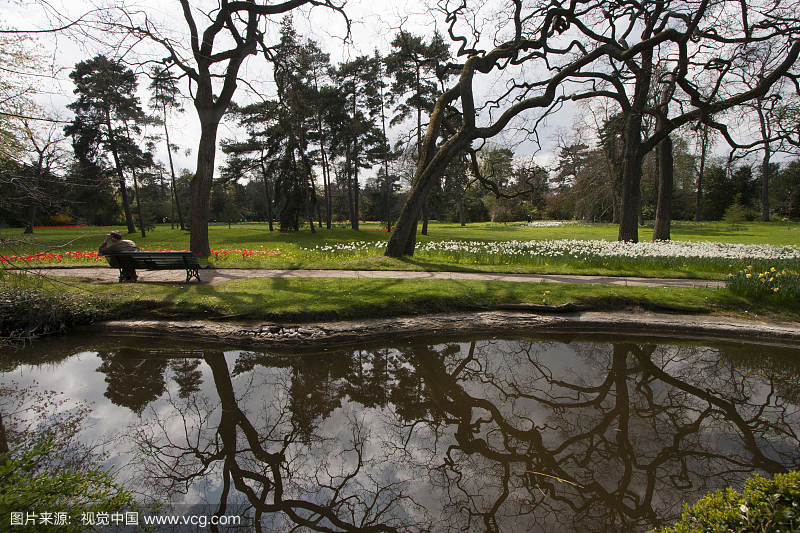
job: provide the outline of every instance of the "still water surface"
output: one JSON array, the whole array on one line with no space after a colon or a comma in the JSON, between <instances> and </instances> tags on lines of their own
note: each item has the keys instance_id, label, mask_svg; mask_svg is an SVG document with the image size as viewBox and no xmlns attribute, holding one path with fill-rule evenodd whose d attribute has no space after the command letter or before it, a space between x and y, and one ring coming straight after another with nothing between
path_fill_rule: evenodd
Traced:
<instances>
[{"instance_id":1,"label":"still water surface","mask_svg":"<svg viewBox=\"0 0 800 533\"><path fill-rule=\"evenodd\" d=\"M800 468L800 350L772 346L671 344L635 339L525 339L437 340L391 346L289 355L205 345L186 347L105 336L89 342L66 339L35 346L38 364L30 364L31 352L5 362L2 378L4 421L11 411L42 426L64 427L70 416L84 416L77 438L95 455L142 498L167 502L181 513L199 507L224 514L240 514L268 531L484 531L639 532L678 519L683 501L693 501L714 488L740 485L752 473L770 474ZM33 409L50 390L56 393L46 418Z\"/></svg>"}]
</instances>

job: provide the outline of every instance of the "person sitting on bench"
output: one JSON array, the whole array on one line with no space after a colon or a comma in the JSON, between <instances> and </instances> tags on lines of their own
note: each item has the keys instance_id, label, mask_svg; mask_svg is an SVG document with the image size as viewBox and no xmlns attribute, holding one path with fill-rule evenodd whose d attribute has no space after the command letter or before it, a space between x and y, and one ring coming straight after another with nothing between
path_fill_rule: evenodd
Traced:
<instances>
[{"instance_id":1,"label":"person sitting on bench","mask_svg":"<svg viewBox=\"0 0 800 533\"><path fill-rule=\"evenodd\" d=\"M106 252L137 252L141 250L132 240L123 240L120 231L111 231L103 242L99 248L99 253L103 254ZM135 282L138 278L135 269L129 269L131 268L122 270L123 277L123 281L130 281ZM108 244L110 240L112 242Z\"/></svg>"}]
</instances>

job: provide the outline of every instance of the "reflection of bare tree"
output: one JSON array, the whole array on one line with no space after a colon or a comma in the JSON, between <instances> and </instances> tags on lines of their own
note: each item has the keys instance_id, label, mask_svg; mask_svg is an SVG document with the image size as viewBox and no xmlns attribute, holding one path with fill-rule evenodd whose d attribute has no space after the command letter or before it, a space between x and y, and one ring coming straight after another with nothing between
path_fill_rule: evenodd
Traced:
<instances>
[{"instance_id":1,"label":"reflection of bare tree","mask_svg":"<svg viewBox=\"0 0 800 533\"><path fill-rule=\"evenodd\" d=\"M449 424L454 427L454 442L448 446L443 468L439 469L440 483L449 485L451 519L470 523L478 519L487 530L506 530L522 516L546 530L606 531L638 530L656 525L680 511L680 500L693 498L710 488L732 484L751 471L779 472L798 465L797 408L777 402L773 383L753 380L724 366L710 350L617 344L601 351L595 344L583 354L588 370L552 369L562 361L545 356L546 344L518 341L513 351L500 352L489 342L476 349L473 344L466 355L451 349L416 348L414 361L437 407L445 413Z\"/></svg>"},{"instance_id":2,"label":"reflection of bare tree","mask_svg":"<svg viewBox=\"0 0 800 533\"><path fill-rule=\"evenodd\" d=\"M246 507L258 531L374 531L642 531L677 517L683 500L691 501L713 488L737 484L753 471L773 473L800 466L799 407L781 399L778 377L742 366L716 349L626 343L565 345L553 342L515 341L482 341L462 345L416 346L399 350L365 350L320 356L276 357L241 351L231 372L222 352L204 351L203 358L213 379L214 392L202 389L201 375L190 381L193 386L166 387L163 397L173 410L154 407L131 432L143 481L166 496L204 494L221 515ZM170 361L174 376L200 371L196 363Z\"/></svg>"},{"instance_id":3,"label":"reflection of bare tree","mask_svg":"<svg viewBox=\"0 0 800 533\"><path fill-rule=\"evenodd\" d=\"M205 492L218 494L217 514L222 515L245 504L249 509L256 531L294 530L299 526L315 531L410 531L424 529L414 523L424 514L405 491L407 481L386 479L386 464L374 457L375 451L370 449L371 431L366 421L358 414L338 413L336 424L336 438L322 435L313 428L333 410L332 388L319 385L332 382L320 370L324 365L308 365L298 358L287 368L241 372L244 366L236 365L237 375L232 376L222 353L206 351L205 360L212 374L218 402L198 393L186 399L166 397L175 409L171 417L144 417L142 424L130 429L143 468L141 480L151 486L156 483L161 494L172 496L178 493L189 494L203 483Z\"/></svg>"}]
</instances>

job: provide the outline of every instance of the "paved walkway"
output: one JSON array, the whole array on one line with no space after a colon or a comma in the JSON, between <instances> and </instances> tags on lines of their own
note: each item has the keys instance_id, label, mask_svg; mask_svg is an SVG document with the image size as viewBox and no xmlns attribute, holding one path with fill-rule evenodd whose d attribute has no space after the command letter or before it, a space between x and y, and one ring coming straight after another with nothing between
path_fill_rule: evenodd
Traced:
<instances>
[{"instance_id":1,"label":"paved walkway","mask_svg":"<svg viewBox=\"0 0 800 533\"><path fill-rule=\"evenodd\" d=\"M214 269L208 268L201 271L200 276L204 283L213 284L236 279L253 278L300 278L304 277L323 278L390 279L431 279L476 280L539 283L543 282L610 285L621 286L678 287L711 288L723 288L726 282L712 280L594 276L534 274L446 272L390 271L316 270L274 270L252 269ZM53 276L84 277L106 282L114 282L118 280L118 270L107 267L92 267L90 268L64 268L42 269L43 274ZM181 284L185 282L185 274L181 271L153 271L139 270L139 282L167 282Z\"/></svg>"}]
</instances>

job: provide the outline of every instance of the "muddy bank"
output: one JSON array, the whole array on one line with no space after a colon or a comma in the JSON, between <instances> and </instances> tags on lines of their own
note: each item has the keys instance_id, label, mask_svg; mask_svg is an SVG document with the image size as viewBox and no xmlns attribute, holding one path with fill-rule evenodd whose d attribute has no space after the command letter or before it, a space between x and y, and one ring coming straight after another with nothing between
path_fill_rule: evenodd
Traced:
<instances>
[{"instance_id":1,"label":"muddy bank","mask_svg":"<svg viewBox=\"0 0 800 533\"><path fill-rule=\"evenodd\" d=\"M796 346L800 343L800 323L785 322L776 323L716 316L679 315L666 313L638 312L605 313L588 311L562 314L541 314L509 311L466 314L446 314L425 316L301 324L261 322L237 322L146 320L115 320L82 327L76 333L108 333L173 339L178 342L224 342L235 346L277 349L317 349L387 342L423 340L427 337L445 338L450 335L503 336L546 334L574 336L584 334L630 335L675 340L711 340Z\"/></svg>"}]
</instances>

